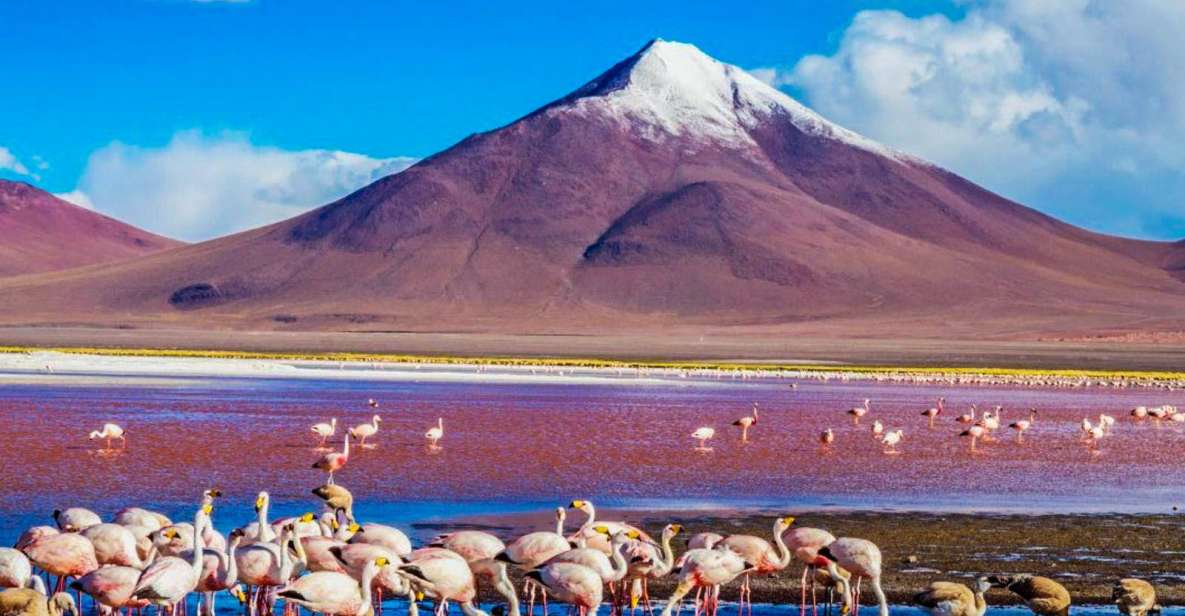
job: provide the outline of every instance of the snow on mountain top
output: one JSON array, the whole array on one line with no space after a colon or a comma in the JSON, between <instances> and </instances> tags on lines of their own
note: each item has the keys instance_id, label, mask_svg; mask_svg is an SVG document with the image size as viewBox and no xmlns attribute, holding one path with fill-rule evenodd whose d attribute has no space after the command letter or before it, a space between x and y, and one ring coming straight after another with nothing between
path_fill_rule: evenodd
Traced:
<instances>
[{"instance_id":1,"label":"snow on mountain top","mask_svg":"<svg viewBox=\"0 0 1185 616\"><path fill-rule=\"evenodd\" d=\"M658 140L664 134L710 140L734 147L746 147L755 143L747 131L770 115L783 115L799 129L807 133L832 139L897 160L913 159L888 147L830 122L784 93L754 77L743 69L717 61L693 45L656 39L640 51L561 101L555 110L570 109L581 113L596 112L608 115L636 128L642 128L646 137ZM636 120L641 120L645 126L637 127Z\"/></svg>"}]
</instances>

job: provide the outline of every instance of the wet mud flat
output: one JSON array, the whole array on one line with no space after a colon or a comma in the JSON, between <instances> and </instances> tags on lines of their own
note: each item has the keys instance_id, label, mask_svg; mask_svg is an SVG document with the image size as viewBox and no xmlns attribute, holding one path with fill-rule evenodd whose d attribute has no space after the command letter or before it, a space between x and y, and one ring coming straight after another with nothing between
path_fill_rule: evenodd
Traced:
<instances>
[{"instance_id":1,"label":"wet mud flat","mask_svg":"<svg viewBox=\"0 0 1185 616\"><path fill-rule=\"evenodd\" d=\"M598 511L599 518L634 522L656 537L665 523L683 523L686 531L672 543L676 557L685 550L685 539L698 532L743 533L770 538L774 516L784 513L796 515L796 525L824 528L836 535L865 538L879 544L883 555L883 585L891 604L906 604L930 582L940 580L970 582L977 574L1028 574L1048 576L1068 587L1075 605L1110 604L1111 585L1122 577L1139 577L1155 584L1161 605L1185 605L1185 514L1000 514L884 512L708 512L679 511L667 513ZM548 527L549 519L542 515L472 518L455 523L418 525L419 530L445 531L462 527L484 529L506 538ZM753 601L782 604L799 602L801 566L793 562L787 570L769 577L753 577ZM1015 604L1018 598L1006 591L992 590L987 597L989 605ZM651 597L664 600L673 589L673 578L651 584ZM722 589L721 600L735 601L739 582ZM863 603L875 600L865 583Z\"/></svg>"}]
</instances>

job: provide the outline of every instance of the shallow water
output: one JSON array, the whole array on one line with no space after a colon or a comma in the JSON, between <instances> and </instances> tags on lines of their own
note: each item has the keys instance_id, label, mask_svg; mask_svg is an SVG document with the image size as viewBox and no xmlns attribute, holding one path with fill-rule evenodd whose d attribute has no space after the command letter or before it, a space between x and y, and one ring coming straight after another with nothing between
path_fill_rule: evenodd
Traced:
<instances>
[{"instance_id":1,"label":"shallow water","mask_svg":"<svg viewBox=\"0 0 1185 616\"><path fill-rule=\"evenodd\" d=\"M1181 393L1095 389L1056 390L1007 387L928 387L869 382L803 382L793 391L785 380L609 379L522 382L413 380L393 382L342 379L134 377L56 377L50 382L0 384L0 432L6 436L0 470L6 478L0 510L0 543L6 543L31 523L48 523L53 508L82 504L107 515L128 504L148 505L185 518L201 489L217 485L230 495L219 511L221 526L249 519L252 497L260 488L272 492L275 516L303 511L316 505L308 492L325 478L309 466L318 455L308 426L335 416L346 426L365 422L373 412L364 401L376 397L383 420L372 449L356 449L338 481L354 490L362 517L404 523L475 514L547 509L577 496L620 507L695 509L753 507L1032 511L1165 511L1180 501L1185 474L1176 471L1185 431L1173 425L1130 421L1125 410L1137 404L1183 403ZM1039 420L1020 445L1007 428L973 454L953 418L974 402L982 409L1003 404L1005 424L1038 408ZM104 421L116 421L129 430L128 449L105 453L85 436ZM1108 411L1120 421L1094 451L1079 439L1078 422ZM906 431L898 455L886 455L867 432L873 418ZM762 412L749 444L741 444L731 420L749 413L754 401ZM442 416L447 432L440 451L427 450L422 434ZM697 451L689 433L706 424L717 429L711 452ZM945 395L948 411L931 430L919 412ZM843 411L870 397L873 411L856 426ZM825 450L816 441L825 427L836 430L837 442Z\"/></svg>"}]
</instances>

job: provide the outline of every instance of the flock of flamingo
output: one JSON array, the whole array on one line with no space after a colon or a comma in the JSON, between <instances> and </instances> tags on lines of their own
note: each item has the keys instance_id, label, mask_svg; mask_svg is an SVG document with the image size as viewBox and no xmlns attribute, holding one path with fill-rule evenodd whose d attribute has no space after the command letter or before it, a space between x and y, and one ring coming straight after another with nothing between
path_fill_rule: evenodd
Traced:
<instances>
[{"instance_id":1,"label":"flock of flamingo","mask_svg":"<svg viewBox=\"0 0 1185 616\"><path fill-rule=\"evenodd\" d=\"M1025 434L1037 423L1037 409L1028 409L1026 418L1003 424L1003 406L998 406L981 414L973 403L968 412L954 418L956 422L968 426L955 434L959 437L969 439L971 452L976 452L979 441L996 441L994 434L1005 425L1014 432L1018 443L1023 443ZM1101 412L1095 423L1088 416L1081 421L1081 437L1091 450L1096 451L1100 440L1110 434L1116 423L1115 417ZM1158 422L1165 421L1180 424L1185 423L1185 414L1175 406L1166 404L1158 406L1137 406L1129 412L1134 421L1150 420ZM897 447L905 437L905 429L886 430L884 423L875 418L869 428L873 439L881 444L886 455L895 455L900 453ZM749 443L749 433L759 422L759 405L754 402L751 414L738 419L731 424L740 428L740 442ZM696 451L712 452L708 442L717 435L713 426L701 426L689 435L697 442ZM921 416L927 419L929 429L935 429L938 418L945 412L945 398L939 398L934 406L921 411ZM845 410L854 426L859 426L862 419L871 413L872 400L864 399L862 405ZM830 448L836 441L836 430L829 426L818 434L818 443L825 448Z\"/></svg>"},{"instance_id":2,"label":"flock of flamingo","mask_svg":"<svg viewBox=\"0 0 1185 616\"><path fill-rule=\"evenodd\" d=\"M154 606L171 616L186 614L190 596L196 596L199 616L213 616L217 592L228 592L240 601L249 616L271 615L277 600L283 601L285 615L298 614L300 607L324 615L361 616L381 610L384 597L405 600L410 616L417 616L420 601L433 600L437 616L444 616L455 602L465 616L489 616L477 604L480 585L505 599L493 612L521 615L519 592L511 580L511 570L521 577L529 615L535 613L535 599L565 603L584 616L593 616L604 603L615 613L653 611L648 588L652 581L670 577L675 586L661 613L670 616L694 589L695 614L714 615L718 609L720 589L739 580L740 612L752 611L750 578L775 575L796 563L802 566L800 615L806 615L808 591L813 605L817 584L840 596L842 615L859 609L861 581L867 580L875 595L879 616L888 616L889 607L882 585L882 556L877 544L857 537L836 537L824 529L795 526L793 516L774 518L770 537L702 532L687 538L685 551L677 557L671 541L685 529L676 523L663 526L657 540L633 523L600 519L592 502L578 499L555 509L556 526L505 540L485 531L465 530L439 535L417 548L398 527L355 520L353 495L343 486L327 484L312 490L324 505L324 513L270 520L268 492L260 492L254 503L256 519L223 535L211 522L220 490L204 490L191 522L174 522L162 513L139 507L124 508L107 523L93 510L79 507L53 511L54 526L35 526L23 532L13 548L0 548L0 616L78 616L84 595L90 597L100 615L110 616ZM994 586L1016 593L1038 616L1068 616L1069 592L1054 580L1036 575L978 576L972 586L939 580L914 596L914 602L936 616L985 616L985 592ZM1114 586L1114 599L1124 615L1141 616L1158 609L1155 590L1147 581L1127 577ZM564 529L568 510L580 511L585 519L573 533Z\"/></svg>"}]
</instances>

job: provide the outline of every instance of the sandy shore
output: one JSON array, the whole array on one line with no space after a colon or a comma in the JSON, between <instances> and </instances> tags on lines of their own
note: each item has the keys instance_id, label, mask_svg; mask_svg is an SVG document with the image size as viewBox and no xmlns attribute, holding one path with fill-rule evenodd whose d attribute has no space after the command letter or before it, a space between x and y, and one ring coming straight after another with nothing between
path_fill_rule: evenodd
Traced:
<instances>
[{"instance_id":1,"label":"sandy shore","mask_svg":"<svg viewBox=\"0 0 1185 616\"><path fill-rule=\"evenodd\" d=\"M1185 515L994 515L891 512L788 512L797 516L796 525L825 528L838 536L858 536L876 542L882 549L885 573L884 586L891 603L908 603L913 595L935 580L967 581L979 574L1024 573L1053 577L1068 588L1076 604L1108 604L1113 582L1122 577L1141 577L1156 585L1162 605L1185 605ZM773 518L781 512L762 513L710 512L696 516L685 511L666 514L601 511L597 515L605 519L629 519L656 536L664 523L677 522L686 525L685 537L675 539L676 555L685 550L683 539L696 532L745 533L769 538ZM485 528L505 537L546 527L548 519L542 515L468 519L455 523L423 526L442 531L459 527ZM800 567L794 563L787 571L771 577L753 578L753 597L756 602L798 603ZM1014 595L994 589L988 596L989 604L1015 604ZM665 598L673 587L669 579L651 586L655 596ZM731 585L722 592L723 600L736 600L737 584ZM865 586L865 601L873 596Z\"/></svg>"},{"instance_id":2,"label":"sandy shore","mask_svg":"<svg viewBox=\"0 0 1185 616\"><path fill-rule=\"evenodd\" d=\"M1062 368L1121 370L1180 370L1185 364L1185 345L1100 339L1040 340L847 338L742 332L688 331L641 334L546 335L478 333L253 331L69 327L34 327L0 326L0 345L44 347L87 346L118 348L206 349L273 352L343 352L412 354L416 355L590 358L637 360L716 360L789 363L844 363L861 365Z\"/></svg>"}]
</instances>

